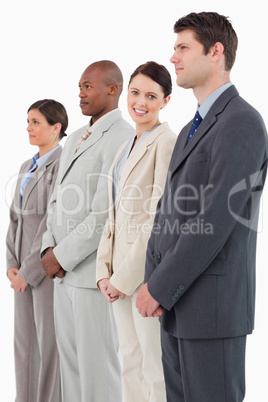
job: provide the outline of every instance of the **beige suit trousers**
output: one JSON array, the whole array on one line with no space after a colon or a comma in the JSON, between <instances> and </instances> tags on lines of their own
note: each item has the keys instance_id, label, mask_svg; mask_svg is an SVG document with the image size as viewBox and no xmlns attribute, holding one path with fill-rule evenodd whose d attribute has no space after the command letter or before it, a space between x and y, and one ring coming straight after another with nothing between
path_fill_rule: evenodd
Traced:
<instances>
[{"instance_id":1,"label":"beige suit trousers","mask_svg":"<svg viewBox=\"0 0 268 402\"><path fill-rule=\"evenodd\" d=\"M136 305L136 299L140 286L131 297L127 296L123 300L119 299L112 304L118 332L120 352L122 357L123 363L121 378L122 378L123 398L124 402L166 402L166 396L165 387L161 357L160 330L160 324L158 318L143 318L138 312Z\"/></svg>"}]
</instances>

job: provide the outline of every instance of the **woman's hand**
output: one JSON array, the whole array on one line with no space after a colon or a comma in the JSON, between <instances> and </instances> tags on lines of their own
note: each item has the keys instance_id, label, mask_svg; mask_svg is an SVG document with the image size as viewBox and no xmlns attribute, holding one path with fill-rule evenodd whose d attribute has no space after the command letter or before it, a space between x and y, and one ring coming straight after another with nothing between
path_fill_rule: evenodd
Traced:
<instances>
[{"instance_id":1,"label":"woman's hand","mask_svg":"<svg viewBox=\"0 0 268 402\"><path fill-rule=\"evenodd\" d=\"M12 280L11 281L11 287L15 290L13 291L20 292L25 292L26 288L27 288L28 284L25 280L21 278L18 272L16 274L15 273L15 271L11 272L9 277L9 271L8 269L8 274L9 280L11 275L11 277L15 274ZM11 270L14 270L14 268L11 268Z\"/></svg>"},{"instance_id":2,"label":"woman's hand","mask_svg":"<svg viewBox=\"0 0 268 402\"><path fill-rule=\"evenodd\" d=\"M114 287L111 285L110 281L111 280L106 278L99 281L98 282L98 286L102 293L105 298L111 303L117 300L118 300L119 296L122 300L125 296L126 295L120 292Z\"/></svg>"},{"instance_id":3,"label":"woman's hand","mask_svg":"<svg viewBox=\"0 0 268 402\"><path fill-rule=\"evenodd\" d=\"M119 298L124 299L126 295L122 292L121 292L117 289L111 284L110 280L109 279L109 284L107 290L106 290L109 296L113 299L117 298L115 299L117 300Z\"/></svg>"},{"instance_id":4,"label":"woman's hand","mask_svg":"<svg viewBox=\"0 0 268 402\"><path fill-rule=\"evenodd\" d=\"M10 282L12 282L16 276L19 271L19 269L15 267L13 268L9 268L7 272L8 280L9 278Z\"/></svg>"}]
</instances>

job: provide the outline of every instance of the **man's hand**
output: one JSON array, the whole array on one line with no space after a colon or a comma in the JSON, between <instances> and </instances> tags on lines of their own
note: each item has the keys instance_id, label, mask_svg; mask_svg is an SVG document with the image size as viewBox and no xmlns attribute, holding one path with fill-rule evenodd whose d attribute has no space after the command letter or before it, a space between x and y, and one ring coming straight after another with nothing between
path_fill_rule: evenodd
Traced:
<instances>
[{"instance_id":1,"label":"man's hand","mask_svg":"<svg viewBox=\"0 0 268 402\"><path fill-rule=\"evenodd\" d=\"M54 275L54 277L63 278L65 276L66 272L62 267L61 267L59 271Z\"/></svg>"},{"instance_id":2,"label":"man's hand","mask_svg":"<svg viewBox=\"0 0 268 402\"><path fill-rule=\"evenodd\" d=\"M140 314L144 317L158 317L162 315L163 313L163 308L150 294L148 290L147 284L144 284L141 288L137 296L136 303L136 307L137 307Z\"/></svg>"},{"instance_id":3,"label":"man's hand","mask_svg":"<svg viewBox=\"0 0 268 402\"><path fill-rule=\"evenodd\" d=\"M60 273L61 267L56 258L53 252L53 248L51 247L50 247L45 251L45 255L42 257L41 262L43 266L46 277L47 276L51 279L53 279L57 273L58 274L60 275L63 273Z\"/></svg>"}]
</instances>

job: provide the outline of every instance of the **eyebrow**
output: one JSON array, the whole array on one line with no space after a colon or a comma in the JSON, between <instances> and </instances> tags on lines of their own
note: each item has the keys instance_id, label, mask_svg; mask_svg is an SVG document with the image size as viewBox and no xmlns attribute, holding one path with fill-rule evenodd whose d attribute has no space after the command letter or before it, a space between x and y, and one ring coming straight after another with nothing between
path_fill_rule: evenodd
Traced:
<instances>
[{"instance_id":1,"label":"eyebrow","mask_svg":"<svg viewBox=\"0 0 268 402\"><path fill-rule=\"evenodd\" d=\"M92 82L88 81L83 81L82 83L79 81L78 85L83 85L88 84L92 85Z\"/></svg>"},{"instance_id":2,"label":"eyebrow","mask_svg":"<svg viewBox=\"0 0 268 402\"><path fill-rule=\"evenodd\" d=\"M158 96L158 94L153 92L154 91L148 91L147 94L152 94L156 96ZM133 90L140 91L139 89L134 87L130 87L129 89Z\"/></svg>"}]
</instances>

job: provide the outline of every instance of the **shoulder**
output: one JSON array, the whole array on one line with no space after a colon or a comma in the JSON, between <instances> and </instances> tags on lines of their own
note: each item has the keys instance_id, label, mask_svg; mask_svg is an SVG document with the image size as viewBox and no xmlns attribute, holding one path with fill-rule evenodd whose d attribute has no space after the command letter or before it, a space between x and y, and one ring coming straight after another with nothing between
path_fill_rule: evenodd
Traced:
<instances>
[{"instance_id":1,"label":"shoulder","mask_svg":"<svg viewBox=\"0 0 268 402\"><path fill-rule=\"evenodd\" d=\"M177 139L177 134L171 130L167 122L165 122L160 125L160 126L157 127L156 132L157 137L156 138L156 143L161 145L170 143L175 144L175 143Z\"/></svg>"}]
</instances>

